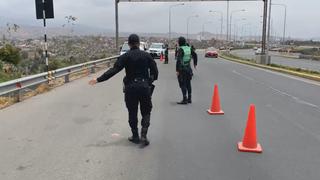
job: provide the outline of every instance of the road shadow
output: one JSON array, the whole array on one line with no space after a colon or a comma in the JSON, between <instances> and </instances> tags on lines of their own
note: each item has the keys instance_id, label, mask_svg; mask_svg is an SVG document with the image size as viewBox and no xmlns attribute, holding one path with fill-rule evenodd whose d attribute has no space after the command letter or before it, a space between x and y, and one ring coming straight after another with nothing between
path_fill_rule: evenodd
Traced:
<instances>
[{"instance_id":1,"label":"road shadow","mask_svg":"<svg viewBox=\"0 0 320 180\"><path fill-rule=\"evenodd\" d=\"M118 138L120 139L112 140L108 141L104 140L99 141L93 144L86 145L85 147L93 147L102 148L114 146L122 146L124 147L137 146L137 145L130 142L129 142L127 138Z\"/></svg>"},{"instance_id":2,"label":"road shadow","mask_svg":"<svg viewBox=\"0 0 320 180\"><path fill-rule=\"evenodd\" d=\"M177 106L178 105L177 102L170 102L169 104L172 106Z\"/></svg>"}]
</instances>

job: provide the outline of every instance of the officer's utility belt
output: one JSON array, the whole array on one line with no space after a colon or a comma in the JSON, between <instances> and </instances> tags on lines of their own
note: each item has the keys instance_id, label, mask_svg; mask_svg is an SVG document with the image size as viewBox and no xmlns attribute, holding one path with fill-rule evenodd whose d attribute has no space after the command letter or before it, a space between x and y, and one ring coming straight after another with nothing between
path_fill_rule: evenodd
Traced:
<instances>
[{"instance_id":1,"label":"officer's utility belt","mask_svg":"<svg viewBox=\"0 0 320 180\"><path fill-rule=\"evenodd\" d=\"M140 82L148 82L148 79L142 78L135 78L131 81L133 82L137 82L135 83Z\"/></svg>"},{"instance_id":2,"label":"officer's utility belt","mask_svg":"<svg viewBox=\"0 0 320 180\"><path fill-rule=\"evenodd\" d=\"M129 80L125 83L124 82L123 90L125 93L127 89L144 88L150 88L149 84L149 80L145 78L136 78Z\"/></svg>"}]
</instances>

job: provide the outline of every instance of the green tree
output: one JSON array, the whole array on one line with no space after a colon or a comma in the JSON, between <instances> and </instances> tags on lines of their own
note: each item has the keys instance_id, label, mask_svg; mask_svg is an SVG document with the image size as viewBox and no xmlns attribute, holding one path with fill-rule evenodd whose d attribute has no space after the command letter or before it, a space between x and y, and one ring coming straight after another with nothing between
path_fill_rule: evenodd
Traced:
<instances>
[{"instance_id":1,"label":"green tree","mask_svg":"<svg viewBox=\"0 0 320 180\"><path fill-rule=\"evenodd\" d=\"M0 60L4 62L10 63L16 65L18 65L21 60L20 51L19 49L9 44L6 44L4 47L0 48Z\"/></svg>"}]
</instances>

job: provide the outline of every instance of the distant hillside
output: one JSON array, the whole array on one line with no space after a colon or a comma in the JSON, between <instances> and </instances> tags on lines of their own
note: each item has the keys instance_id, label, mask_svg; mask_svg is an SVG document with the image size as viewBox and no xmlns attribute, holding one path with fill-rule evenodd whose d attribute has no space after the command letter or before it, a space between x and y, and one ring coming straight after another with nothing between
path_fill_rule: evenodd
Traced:
<instances>
[{"instance_id":1,"label":"distant hillside","mask_svg":"<svg viewBox=\"0 0 320 180\"><path fill-rule=\"evenodd\" d=\"M47 33L49 37L55 36L68 35L100 35L98 34L105 35L110 35L110 36L114 34L112 30L104 29L100 28L96 28L80 25L76 25L71 28L70 26L66 27L51 27L47 28ZM44 32L44 31L43 27L38 26L20 25L19 24L20 28L16 31L18 32L11 32L11 38L16 38L20 39L37 38L42 37ZM7 31L7 27L3 26L1 27L0 28L0 33L1 37L4 33L7 38L10 38L9 36L10 36Z\"/></svg>"}]
</instances>

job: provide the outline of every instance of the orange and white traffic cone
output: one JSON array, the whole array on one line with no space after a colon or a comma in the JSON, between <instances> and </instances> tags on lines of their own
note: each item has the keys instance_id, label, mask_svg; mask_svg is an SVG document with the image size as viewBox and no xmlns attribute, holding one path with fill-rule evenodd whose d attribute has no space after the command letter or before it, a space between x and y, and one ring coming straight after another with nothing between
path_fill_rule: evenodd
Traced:
<instances>
[{"instance_id":1,"label":"orange and white traffic cone","mask_svg":"<svg viewBox=\"0 0 320 180\"><path fill-rule=\"evenodd\" d=\"M244 136L243 139L243 141L238 143L238 150L243 152L247 152L262 153L262 149L261 145L257 142L256 123L255 110L255 105L251 104L250 107L247 123Z\"/></svg>"},{"instance_id":2,"label":"orange and white traffic cone","mask_svg":"<svg viewBox=\"0 0 320 180\"><path fill-rule=\"evenodd\" d=\"M161 62L164 61L163 53L161 53L160 56L160 60Z\"/></svg>"},{"instance_id":3,"label":"orange and white traffic cone","mask_svg":"<svg viewBox=\"0 0 320 180\"><path fill-rule=\"evenodd\" d=\"M207 110L208 114L213 115L223 115L224 113L221 109L220 105L220 101L218 89L218 85L216 84L215 83L214 90L212 100L211 108Z\"/></svg>"}]
</instances>

